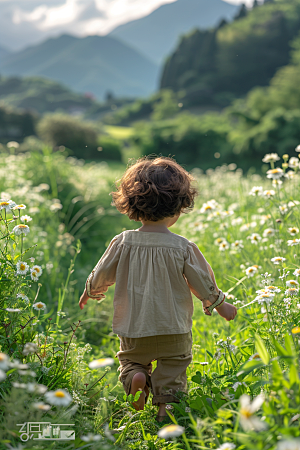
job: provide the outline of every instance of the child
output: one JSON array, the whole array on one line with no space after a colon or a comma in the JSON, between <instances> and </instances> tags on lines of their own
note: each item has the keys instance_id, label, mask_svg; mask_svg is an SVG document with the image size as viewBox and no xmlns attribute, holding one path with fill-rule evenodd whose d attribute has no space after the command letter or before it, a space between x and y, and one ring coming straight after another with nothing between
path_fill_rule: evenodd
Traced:
<instances>
[{"instance_id":1,"label":"child","mask_svg":"<svg viewBox=\"0 0 300 450\"><path fill-rule=\"evenodd\" d=\"M100 299L110 286L115 283L113 329L120 339L120 350L117 354L120 364L120 379L127 395L142 391L139 400L133 404L136 410L143 410L151 388L153 395L152 405L159 405L157 420L162 421L166 416L166 403L179 402L178 392L186 392L186 370L192 359L192 326L193 304L191 292L202 301L205 314L210 316L215 307L217 312L228 321L233 320L237 312L236 307L224 302L225 294L218 289L212 269L198 248L196 244L181 236L170 232L168 228L175 224L182 212L187 212L192 209L197 191L192 185L193 177L171 158L161 157L153 159L143 157L127 169L121 180L116 192L112 193L114 204L121 213L127 214L130 219L141 222L142 226L136 230L127 230L114 237L103 255L87 279L85 290L78 305L82 309L89 298ZM152 373L152 360L157 360L157 367Z\"/></svg>"}]
</instances>

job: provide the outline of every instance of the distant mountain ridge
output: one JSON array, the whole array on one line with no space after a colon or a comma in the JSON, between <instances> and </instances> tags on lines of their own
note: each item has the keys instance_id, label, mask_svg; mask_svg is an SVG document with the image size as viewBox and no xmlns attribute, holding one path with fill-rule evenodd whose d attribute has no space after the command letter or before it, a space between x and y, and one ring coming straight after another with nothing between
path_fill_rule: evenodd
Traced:
<instances>
[{"instance_id":1,"label":"distant mountain ridge","mask_svg":"<svg viewBox=\"0 0 300 450\"><path fill-rule=\"evenodd\" d=\"M238 10L240 6L230 4L222 0L178 0L175 2L163 5L147 16L127 23L116 28L108 35L116 37L144 54L153 61L159 64L173 51L178 43L180 35L185 34L195 28L209 28L217 25L224 18L230 21Z\"/></svg>"},{"instance_id":2,"label":"distant mountain ridge","mask_svg":"<svg viewBox=\"0 0 300 450\"><path fill-rule=\"evenodd\" d=\"M131 97L146 96L153 92L157 86L158 66L136 51L112 36L90 36L83 38L79 38L69 35L63 35L57 38L51 38L38 45L32 46L21 51L9 55L0 60L0 74L4 75L27 76L40 76L47 77L65 84L76 91L85 93L89 92L101 100L107 91L111 91L115 96L124 97Z\"/></svg>"},{"instance_id":3,"label":"distant mountain ridge","mask_svg":"<svg viewBox=\"0 0 300 450\"><path fill-rule=\"evenodd\" d=\"M0 47L0 64L2 60L10 54L10 51L5 48L1 46Z\"/></svg>"}]
</instances>

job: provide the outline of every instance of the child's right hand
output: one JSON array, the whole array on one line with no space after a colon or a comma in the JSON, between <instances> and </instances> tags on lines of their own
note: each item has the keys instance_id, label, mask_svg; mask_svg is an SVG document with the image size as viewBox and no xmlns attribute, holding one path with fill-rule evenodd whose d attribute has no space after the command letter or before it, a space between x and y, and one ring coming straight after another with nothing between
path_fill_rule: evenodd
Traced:
<instances>
[{"instance_id":1,"label":"child's right hand","mask_svg":"<svg viewBox=\"0 0 300 450\"><path fill-rule=\"evenodd\" d=\"M233 320L235 317L237 313L237 308L229 303L223 302L220 306L215 308L220 316L224 318L228 321Z\"/></svg>"}]
</instances>

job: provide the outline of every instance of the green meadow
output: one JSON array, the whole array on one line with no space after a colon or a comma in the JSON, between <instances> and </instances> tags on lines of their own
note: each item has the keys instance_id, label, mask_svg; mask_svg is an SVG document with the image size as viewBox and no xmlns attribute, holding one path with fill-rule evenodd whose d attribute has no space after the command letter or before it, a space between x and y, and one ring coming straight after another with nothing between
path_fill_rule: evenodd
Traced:
<instances>
[{"instance_id":1,"label":"green meadow","mask_svg":"<svg viewBox=\"0 0 300 450\"><path fill-rule=\"evenodd\" d=\"M137 412L131 405L132 398L127 398L118 379L118 338L111 330L114 288L110 287L105 299L100 302L90 299L84 309L80 310L78 302L88 276L112 238L123 230L141 226L118 213L111 203L110 192L126 167L123 163L87 162L68 156L64 151L54 152L45 146L43 150L15 154L13 146L0 156L1 226L0 257L1 289L0 322L0 388L1 408L0 448L57 449L89 448L94 449L234 449L295 450L299 448L300 389L299 366L300 301L299 297L300 249L299 174L298 153L293 149L281 159L274 154L265 158L265 173L243 174L236 164L222 165L204 172L199 167L191 170L200 189L194 211L181 217L171 231L184 236L197 244L214 270L218 286L227 296L227 301L238 307L238 314L233 322L225 322L216 312L210 317L203 315L201 301L194 297L193 344L193 361L188 370L188 393L180 395L180 403L167 406L173 425L166 426L155 422L156 408L152 406L150 397L144 411ZM50 422L54 424L74 424L75 439L58 441L45 432L44 440L32 440L30 434L20 433L17 425L25 422Z\"/></svg>"}]
</instances>

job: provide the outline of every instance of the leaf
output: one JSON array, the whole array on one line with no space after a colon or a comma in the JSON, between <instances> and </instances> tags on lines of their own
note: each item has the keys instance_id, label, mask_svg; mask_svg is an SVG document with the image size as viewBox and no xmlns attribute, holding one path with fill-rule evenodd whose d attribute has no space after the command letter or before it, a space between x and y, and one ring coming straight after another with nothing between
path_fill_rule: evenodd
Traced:
<instances>
[{"instance_id":1,"label":"leaf","mask_svg":"<svg viewBox=\"0 0 300 450\"><path fill-rule=\"evenodd\" d=\"M289 356L287 351L277 342L275 338L272 338L272 342L277 351L278 356L282 356L284 357Z\"/></svg>"},{"instance_id":2,"label":"leaf","mask_svg":"<svg viewBox=\"0 0 300 450\"><path fill-rule=\"evenodd\" d=\"M289 356L296 356L294 346L293 341L291 337L288 333L286 333L285 338L285 343L286 349L288 353Z\"/></svg>"},{"instance_id":3,"label":"leaf","mask_svg":"<svg viewBox=\"0 0 300 450\"><path fill-rule=\"evenodd\" d=\"M263 341L257 333L255 336L255 342L256 348L258 352L260 357L264 363L265 365L269 364L270 360L270 358L269 353L268 353Z\"/></svg>"},{"instance_id":4,"label":"leaf","mask_svg":"<svg viewBox=\"0 0 300 450\"><path fill-rule=\"evenodd\" d=\"M291 365L290 370L290 383L292 387L293 385L294 384L299 384L299 375L297 369L294 365Z\"/></svg>"},{"instance_id":5,"label":"leaf","mask_svg":"<svg viewBox=\"0 0 300 450\"><path fill-rule=\"evenodd\" d=\"M252 360L245 363L245 364L237 374L238 377L242 375L245 375L240 379L242 379L247 375L253 371L260 368L264 366L264 363L261 361Z\"/></svg>"}]
</instances>

